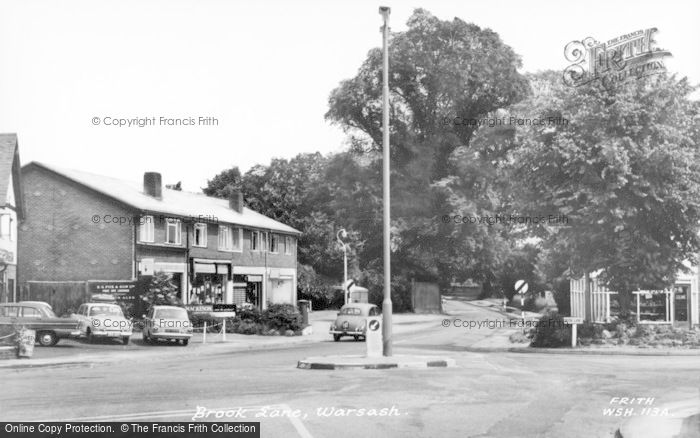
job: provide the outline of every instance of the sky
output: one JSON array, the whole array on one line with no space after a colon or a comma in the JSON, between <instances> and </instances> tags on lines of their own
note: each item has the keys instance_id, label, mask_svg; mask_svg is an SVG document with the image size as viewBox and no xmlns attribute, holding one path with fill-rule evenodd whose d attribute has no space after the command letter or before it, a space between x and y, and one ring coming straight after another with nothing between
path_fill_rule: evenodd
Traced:
<instances>
[{"instance_id":1,"label":"sky","mask_svg":"<svg viewBox=\"0 0 700 438\"><path fill-rule=\"evenodd\" d=\"M406 21L415 8L422 7L444 21L456 17L493 30L523 58L522 72L565 68L564 45L590 36L602 42L641 29L657 27L656 44L674 55L664 61L669 70L700 84L700 25L700 1L593 1L567 3L537 0L519 1L334 1L112 0L18 1L0 0L0 132L18 133L22 163L38 161L139 182L145 170L161 172L165 183L182 181L183 189L197 192L220 171L237 165L243 172L257 164L268 164L272 158L290 158L305 151L327 153L344 150L346 135L324 119L330 92L343 80L353 77L370 49L381 45L379 5L391 6L391 31L406 30ZM143 127L114 125L116 120L140 119L155 122ZM172 126L170 119L194 124Z\"/></svg>"}]
</instances>

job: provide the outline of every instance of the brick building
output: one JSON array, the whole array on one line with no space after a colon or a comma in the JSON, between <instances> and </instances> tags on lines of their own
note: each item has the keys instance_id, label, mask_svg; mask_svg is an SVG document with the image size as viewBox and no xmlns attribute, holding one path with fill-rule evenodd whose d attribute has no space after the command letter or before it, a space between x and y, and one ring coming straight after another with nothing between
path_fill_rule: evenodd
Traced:
<instances>
[{"instance_id":1,"label":"brick building","mask_svg":"<svg viewBox=\"0 0 700 438\"><path fill-rule=\"evenodd\" d=\"M14 301L16 297L18 238L17 230L18 222L24 218L23 201L21 186L20 165L18 142L16 134L0 134L0 200L0 249L0 302Z\"/></svg>"},{"instance_id":2,"label":"brick building","mask_svg":"<svg viewBox=\"0 0 700 438\"><path fill-rule=\"evenodd\" d=\"M98 292L125 294L137 285L139 279L160 272L170 273L179 288L178 295L186 305L206 307L214 303L224 303L254 306L263 309L270 303L296 303L297 230L245 207L240 193L228 200L163 188L160 174L147 172L142 183L130 182L80 171L64 169L33 161L22 168L27 218L19 228L21 262L19 268L19 278L23 299L50 301L58 311L73 307Z\"/></svg>"}]
</instances>

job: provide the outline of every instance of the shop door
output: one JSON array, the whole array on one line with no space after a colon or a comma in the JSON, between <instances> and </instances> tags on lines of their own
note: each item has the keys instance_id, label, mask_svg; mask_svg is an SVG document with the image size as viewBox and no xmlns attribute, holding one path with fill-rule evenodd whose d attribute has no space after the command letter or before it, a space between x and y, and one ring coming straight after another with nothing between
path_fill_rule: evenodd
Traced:
<instances>
[{"instance_id":1,"label":"shop door","mask_svg":"<svg viewBox=\"0 0 700 438\"><path fill-rule=\"evenodd\" d=\"M674 320L680 322L688 322L688 308L690 289L690 285L674 285Z\"/></svg>"}]
</instances>

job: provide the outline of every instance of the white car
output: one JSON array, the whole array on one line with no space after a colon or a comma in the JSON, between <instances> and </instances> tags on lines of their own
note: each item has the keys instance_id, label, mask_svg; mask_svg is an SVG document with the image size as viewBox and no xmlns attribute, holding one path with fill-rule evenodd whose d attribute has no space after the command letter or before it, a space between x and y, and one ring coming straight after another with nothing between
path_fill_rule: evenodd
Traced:
<instances>
[{"instance_id":1,"label":"white car","mask_svg":"<svg viewBox=\"0 0 700 438\"><path fill-rule=\"evenodd\" d=\"M189 340L192 336L193 330L192 324L185 309L180 307L160 305L156 305L151 307L147 315L144 315L144 326L142 330L143 341L150 344L158 340L174 340L184 346L188 345Z\"/></svg>"},{"instance_id":2,"label":"white car","mask_svg":"<svg viewBox=\"0 0 700 438\"><path fill-rule=\"evenodd\" d=\"M86 338L91 344L98 338L121 339L124 344L128 344L132 333L132 322L124 317L121 307L115 304L103 303L85 303L80 306L76 314L71 315L79 321L78 327L80 332L80 336Z\"/></svg>"}]
</instances>

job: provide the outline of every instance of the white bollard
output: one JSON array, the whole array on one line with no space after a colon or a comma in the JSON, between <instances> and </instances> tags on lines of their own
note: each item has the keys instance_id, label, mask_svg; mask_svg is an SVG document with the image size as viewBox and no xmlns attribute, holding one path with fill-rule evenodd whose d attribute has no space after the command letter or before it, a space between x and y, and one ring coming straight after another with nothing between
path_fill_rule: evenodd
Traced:
<instances>
[{"instance_id":1,"label":"white bollard","mask_svg":"<svg viewBox=\"0 0 700 438\"><path fill-rule=\"evenodd\" d=\"M206 342L207 324L205 320L204 324L203 333L203 338L202 343L206 343Z\"/></svg>"},{"instance_id":2,"label":"white bollard","mask_svg":"<svg viewBox=\"0 0 700 438\"><path fill-rule=\"evenodd\" d=\"M576 347L577 341L577 324L571 324L572 328L571 333L571 345L572 347Z\"/></svg>"},{"instance_id":3,"label":"white bollard","mask_svg":"<svg viewBox=\"0 0 700 438\"><path fill-rule=\"evenodd\" d=\"M226 318L223 319L222 334L222 341L225 342L226 340Z\"/></svg>"}]
</instances>

